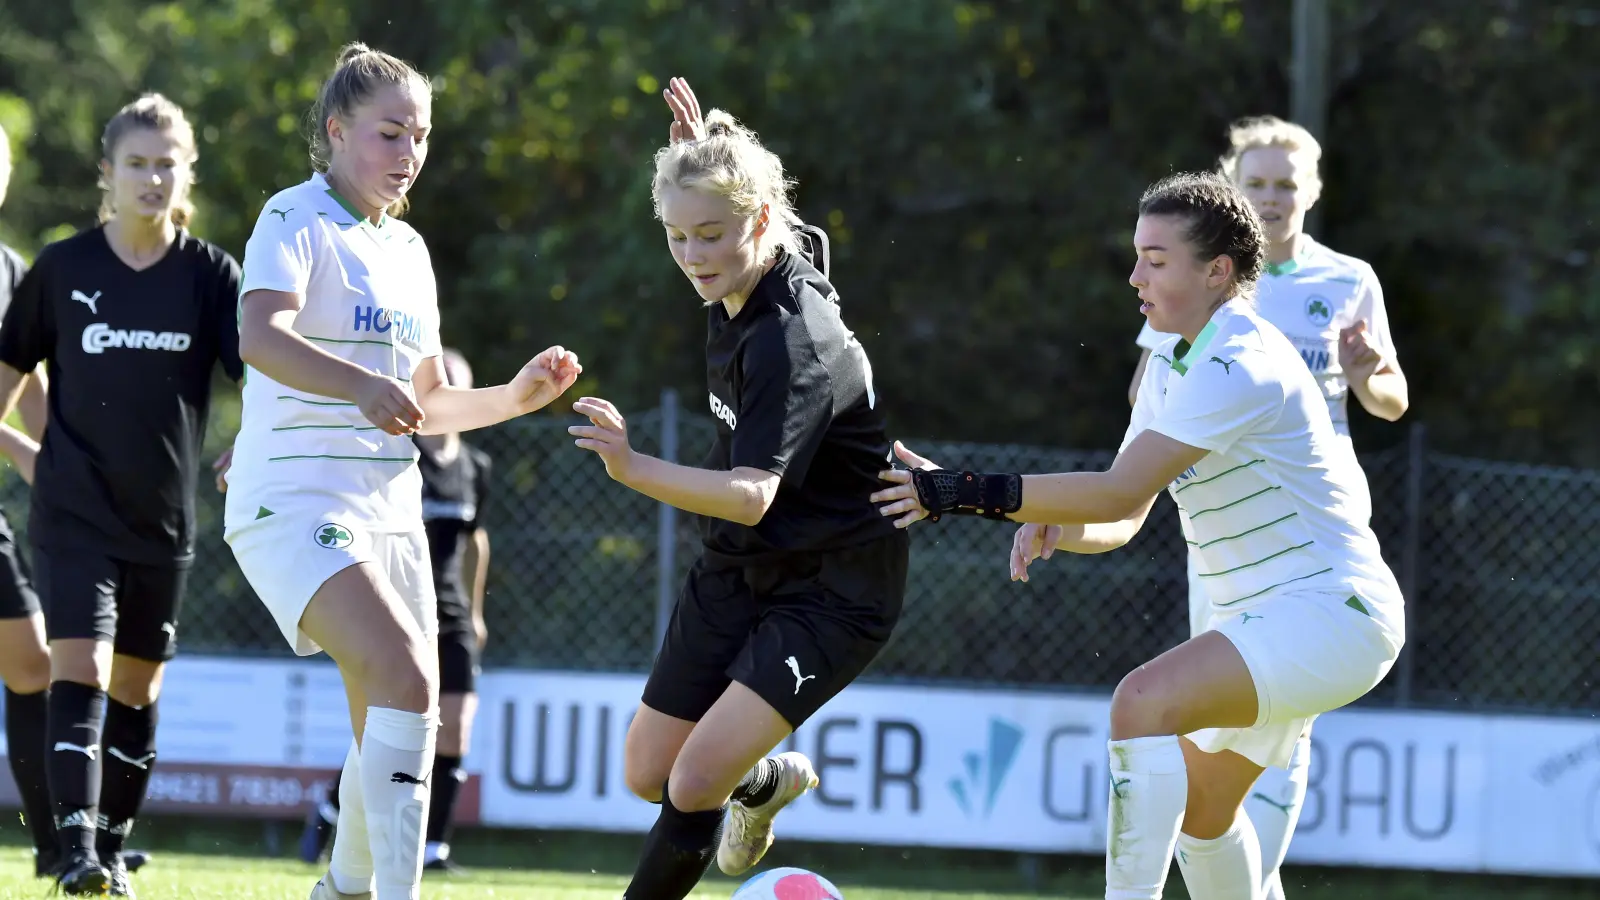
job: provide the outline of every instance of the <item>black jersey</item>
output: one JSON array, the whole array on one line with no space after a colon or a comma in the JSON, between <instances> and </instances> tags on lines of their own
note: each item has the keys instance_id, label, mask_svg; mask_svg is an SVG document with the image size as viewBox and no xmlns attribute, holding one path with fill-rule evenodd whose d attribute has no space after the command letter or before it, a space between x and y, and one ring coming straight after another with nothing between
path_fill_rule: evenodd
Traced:
<instances>
[{"instance_id":1,"label":"black jersey","mask_svg":"<svg viewBox=\"0 0 1600 900\"><path fill-rule=\"evenodd\" d=\"M440 462L425 449L419 453L418 466L423 480L422 497L423 518L429 547L436 593L443 600L465 603L470 599L462 571L464 549L471 534L480 527L480 517L486 500L491 466L490 457L482 451L463 442L454 458L447 462Z\"/></svg>"},{"instance_id":2,"label":"black jersey","mask_svg":"<svg viewBox=\"0 0 1600 900\"><path fill-rule=\"evenodd\" d=\"M862 544L893 531L892 520L881 515L868 496L883 486L878 474L888 466L891 446L865 351L841 319L837 293L816 267L800 256L783 252L731 321L721 303L708 307L707 364L711 411L716 420L716 438L704 465L717 471L749 466L781 475L780 487L764 518L754 527L706 516L700 519L707 560L714 564L760 566L794 553L835 549Z\"/></svg>"},{"instance_id":3,"label":"black jersey","mask_svg":"<svg viewBox=\"0 0 1600 900\"><path fill-rule=\"evenodd\" d=\"M140 565L182 564L193 558L194 500L214 368L219 363L236 382L243 373L238 353L237 304L240 270L235 260L222 250L181 230L162 260L141 271L132 270L114 254L100 226L46 247L21 283L0 327L0 361L23 373L47 362L50 419L36 465L30 528L40 546L88 549Z\"/></svg>"}]
</instances>

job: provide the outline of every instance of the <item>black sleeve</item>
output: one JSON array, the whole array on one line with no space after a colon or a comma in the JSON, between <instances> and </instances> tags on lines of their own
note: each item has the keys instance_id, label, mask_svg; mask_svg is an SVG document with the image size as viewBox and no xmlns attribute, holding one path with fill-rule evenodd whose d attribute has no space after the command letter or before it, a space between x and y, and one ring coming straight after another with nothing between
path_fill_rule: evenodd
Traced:
<instances>
[{"instance_id":1,"label":"black sleeve","mask_svg":"<svg viewBox=\"0 0 1600 900\"><path fill-rule=\"evenodd\" d=\"M472 520L468 524L469 529L476 530L481 527L486 507L490 494L489 489L492 471L492 461L488 454L475 448L471 448L474 467L473 489L474 499L474 512Z\"/></svg>"},{"instance_id":2,"label":"black sleeve","mask_svg":"<svg viewBox=\"0 0 1600 900\"><path fill-rule=\"evenodd\" d=\"M45 285L49 259L48 248L21 279L0 325L0 361L23 374L31 373L53 351L55 340L55 321Z\"/></svg>"},{"instance_id":3,"label":"black sleeve","mask_svg":"<svg viewBox=\"0 0 1600 900\"><path fill-rule=\"evenodd\" d=\"M217 320L217 358L228 377L236 383L243 378L244 367L239 354L239 293L241 282L241 268L231 255L219 251L218 269L215 282L215 295L212 299Z\"/></svg>"},{"instance_id":4,"label":"black sleeve","mask_svg":"<svg viewBox=\"0 0 1600 900\"><path fill-rule=\"evenodd\" d=\"M737 421L731 441L729 465L733 468L748 467L774 472L791 486L800 484L833 416L832 383L800 321L791 319L787 324L775 318L758 326L742 344L740 365L742 382Z\"/></svg>"}]
</instances>

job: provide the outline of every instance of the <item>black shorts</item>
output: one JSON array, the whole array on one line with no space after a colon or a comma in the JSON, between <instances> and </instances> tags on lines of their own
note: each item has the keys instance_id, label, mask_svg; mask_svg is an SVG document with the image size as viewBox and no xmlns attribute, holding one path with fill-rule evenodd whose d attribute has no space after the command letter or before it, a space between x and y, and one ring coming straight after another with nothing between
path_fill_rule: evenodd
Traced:
<instances>
[{"instance_id":1,"label":"black shorts","mask_svg":"<svg viewBox=\"0 0 1600 900\"><path fill-rule=\"evenodd\" d=\"M441 693L475 693L476 680L481 671L479 647L470 609L457 591L441 588L437 589L439 626L438 645Z\"/></svg>"},{"instance_id":2,"label":"black shorts","mask_svg":"<svg viewBox=\"0 0 1600 900\"><path fill-rule=\"evenodd\" d=\"M21 563L21 558L8 522L0 513L0 619L27 618L41 611L39 599Z\"/></svg>"},{"instance_id":3,"label":"black shorts","mask_svg":"<svg viewBox=\"0 0 1600 900\"><path fill-rule=\"evenodd\" d=\"M124 562L90 550L46 550L34 547L34 576L44 608L48 640L89 639L112 642L116 654L154 662L167 662L176 654L176 630L189 568L176 566L150 566Z\"/></svg>"},{"instance_id":4,"label":"black shorts","mask_svg":"<svg viewBox=\"0 0 1600 900\"><path fill-rule=\"evenodd\" d=\"M900 616L908 572L909 539L900 531L860 547L796 557L792 563L762 568L711 568L701 559L694 564L676 604L665 638L643 693L643 703L663 714L691 721L699 721L734 680L751 689L796 728L853 681L886 645Z\"/></svg>"}]
</instances>

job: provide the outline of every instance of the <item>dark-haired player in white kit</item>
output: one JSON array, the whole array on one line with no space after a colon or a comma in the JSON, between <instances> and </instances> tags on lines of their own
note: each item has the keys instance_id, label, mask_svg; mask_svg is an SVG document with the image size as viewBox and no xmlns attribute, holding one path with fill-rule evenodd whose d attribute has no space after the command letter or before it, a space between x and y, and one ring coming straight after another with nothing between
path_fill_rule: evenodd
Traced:
<instances>
[{"instance_id":1,"label":"dark-haired player in white kit","mask_svg":"<svg viewBox=\"0 0 1600 900\"><path fill-rule=\"evenodd\" d=\"M482 524L492 466L488 453L463 441L458 433L416 436L422 480L422 511L432 568L439 620L440 726L432 772L423 869L431 871L462 872L451 858L450 842L457 796L467 777L461 763L468 752L477 703L476 680L480 672L480 654L487 637L483 608L490 548L488 532ZM337 775L327 790L325 801L310 810L299 848L302 860L313 864L321 858L338 820L340 779ZM458 351L445 347L442 358L449 386L469 390L474 383L470 366Z\"/></svg>"},{"instance_id":2,"label":"dark-haired player in white kit","mask_svg":"<svg viewBox=\"0 0 1600 900\"><path fill-rule=\"evenodd\" d=\"M36 460L29 527L34 579L44 607L50 657L47 740L49 785L57 825L58 883L67 894L133 895L121 847L144 798L155 759L156 704L165 664L174 656L183 588L194 553L194 494L214 372L218 365L235 381L242 375L235 315L241 270L226 252L186 231L196 143L182 110L161 95L144 95L113 115L103 134L101 225L46 247L17 290L0 330L0 420L9 415L25 375L46 362L49 376L49 421Z\"/></svg>"},{"instance_id":3,"label":"dark-haired player in white kit","mask_svg":"<svg viewBox=\"0 0 1600 900\"><path fill-rule=\"evenodd\" d=\"M865 352L841 319L838 295L828 280L825 239L804 256L801 222L792 210L780 160L724 112L714 111L703 121L689 85L678 79L666 95L675 115L671 143L656 156L653 196L674 258L704 303L708 323L707 372L717 435L703 469L678 465L632 451L621 414L607 401L584 397L573 407L593 424L571 427L579 446L600 454L612 478L652 498L700 515L704 547L684 586L625 743L625 781L635 794L662 806L625 896L629 900L681 900L703 876L714 848L722 872L738 875L756 864L773 841L772 822L778 811L818 783L812 764L800 753L767 754L865 669L885 646L899 617L907 577L908 541L868 501L891 447Z\"/></svg>"}]
</instances>

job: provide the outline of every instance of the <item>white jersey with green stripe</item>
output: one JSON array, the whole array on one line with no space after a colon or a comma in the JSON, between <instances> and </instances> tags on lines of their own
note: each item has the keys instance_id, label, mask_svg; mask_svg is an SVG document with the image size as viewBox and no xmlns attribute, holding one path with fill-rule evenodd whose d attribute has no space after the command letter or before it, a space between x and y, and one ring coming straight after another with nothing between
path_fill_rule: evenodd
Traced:
<instances>
[{"instance_id":1,"label":"white jersey with green stripe","mask_svg":"<svg viewBox=\"0 0 1600 900\"><path fill-rule=\"evenodd\" d=\"M1348 441L1348 383L1338 357L1339 330L1364 320L1373 345L1387 360L1397 360L1381 287L1371 266L1359 259L1336 252L1304 235L1294 260L1268 267L1258 284L1256 308L1260 316L1286 335L1316 380L1327 403L1335 431ZM1152 350L1169 336L1152 330L1146 321L1137 339L1138 346Z\"/></svg>"},{"instance_id":2,"label":"white jersey with green stripe","mask_svg":"<svg viewBox=\"0 0 1600 900\"><path fill-rule=\"evenodd\" d=\"M356 211L319 175L273 196L262 209L244 255L241 297L258 288L297 294L304 300L292 326L296 332L325 351L372 371L408 382L423 359L441 354L436 284L425 242L409 224L385 216L376 225ZM418 452L410 437L389 435L370 424L354 404L294 389L247 366L243 394L242 418L229 474L225 526L230 529L289 509L379 531L398 532L421 529L421 479L416 463Z\"/></svg>"},{"instance_id":3,"label":"white jersey with green stripe","mask_svg":"<svg viewBox=\"0 0 1600 900\"><path fill-rule=\"evenodd\" d=\"M1334 430L1322 392L1291 341L1240 300L1222 305L1191 346L1171 335L1152 352L1122 448L1147 429L1209 453L1167 489L1179 507L1183 534L1199 558L1199 576L1214 607L1238 611L1290 590L1340 591L1356 595L1378 617L1400 616L1401 592L1368 523L1371 503L1367 479Z\"/></svg>"}]
</instances>

